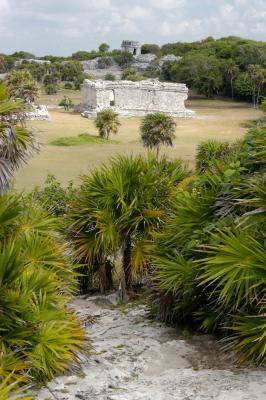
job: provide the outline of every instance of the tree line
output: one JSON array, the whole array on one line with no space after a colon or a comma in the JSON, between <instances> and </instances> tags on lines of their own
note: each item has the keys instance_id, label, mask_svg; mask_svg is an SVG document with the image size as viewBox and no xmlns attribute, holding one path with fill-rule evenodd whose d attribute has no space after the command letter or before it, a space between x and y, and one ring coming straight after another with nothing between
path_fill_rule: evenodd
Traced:
<instances>
[{"instance_id":1,"label":"tree line","mask_svg":"<svg viewBox=\"0 0 266 400\"><path fill-rule=\"evenodd\" d=\"M232 36L226 38L216 39L209 37L204 40L188 43L184 42L170 43L160 46L153 44L142 44L142 54L155 54L156 58L142 76L133 69L126 70L123 76L124 79L136 80L157 77L163 80L186 83L189 88L209 98L216 95L230 97L253 102L254 107L257 107L261 100L266 94L266 43ZM97 50L87 51L78 51L67 57L44 56L39 59L52 63L43 65L30 64L26 61L36 57L32 54L25 52L17 52L10 55L0 55L0 71L4 72L13 68L16 60L23 58L23 62L18 68L29 69L34 78L48 86L47 92L54 90L58 82L66 82L66 87L78 89L84 77L83 69L80 61L93 59L100 56L103 66L108 66L113 59L123 68L128 68L133 60L132 54L116 49L111 51L108 43L102 43ZM160 57L167 54L172 54L183 58L173 62L165 62L162 67L158 65Z\"/></svg>"}]
</instances>

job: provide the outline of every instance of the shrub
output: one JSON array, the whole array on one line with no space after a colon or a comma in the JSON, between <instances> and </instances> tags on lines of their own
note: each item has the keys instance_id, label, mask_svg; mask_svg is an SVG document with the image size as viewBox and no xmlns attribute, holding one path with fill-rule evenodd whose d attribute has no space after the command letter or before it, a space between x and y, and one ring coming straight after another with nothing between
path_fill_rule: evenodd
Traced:
<instances>
[{"instance_id":1,"label":"shrub","mask_svg":"<svg viewBox=\"0 0 266 400\"><path fill-rule=\"evenodd\" d=\"M44 208L53 216L63 216L68 212L70 202L73 200L75 193L75 187L71 181L65 189L53 174L48 174L43 187L35 187L31 194L32 198L37 202Z\"/></svg>"},{"instance_id":2,"label":"shrub","mask_svg":"<svg viewBox=\"0 0 266 400\"><path fill-rule=\"evenodd\" d=\"M232 151L235 158L234 146L225 145L215 142L207 142L202 145L198 154L198 172L185 187L181 186L173 193L171 206L167 222L161 231L156 234L155 241L150 250L155 272L154 306L163 320L188 323L204 331L214 332L227 337L226 347L238 351L240 362L249 360L258 364L266 363L265 345L266 331L266 292L265 288L266 274L265 226L266 218L265 131L265 127L258 127L249 131L242 142L237 147L238 161L232 162ZM225 163L222 167L217 167L217 163Z\"/></svg>"},{"instance_id":3,"label":"shrub","mask_svg":"<svg viewBox=\"0 0 266 400\"><path fill-rule=\"evenodd\" d=\"M71 82L66 82L64 86L65 89L70 90L74 90L75 88L73 83Z\"/></svg>"},{"instance_id":4,"label":"shrub","mask_svg":"<svg viewBox=\"0 0 266 400\"><path fill-rule=\"evenodd\" d=\"M67 246L61 240L56 231L57 223L35 204L19 196L9 195L0 196L0 218L1 222L0 233L1 240L0 251L1 272L0 277L0 306L1 310L0 329L1 340L0 347L0 387L6 380L19 381L22 385L37 382L42 383L70 368L72 363L78 362L78 353L82 347L84 339L84 333L76 316L67 306L69 300L76 290L75 274Z\"/></svg>"},{"instance_id":5,"label":"shrub","mask_svg":"<svg viewBox=\"0 0 266 400\"><path fill-rule=\"evenodd\" d=\"M124 70L122 76L122 80L141 81L140 80L144 79L143 78L143 77L137 73L135 69L131 68L129 68Z\"/></svg>"},{"instance_id":6,"label":"shrub","mask_svg":"<svg viewBox=\"0 0 266 400\"><path fill-rule=\"evenodd\" d=\"M216 168L223 165L228 162L233 155L236 150L236 146L231 145L227 142L221 142L211 139L201 143L200 144L197 149L196 160L196 166L199 171L210 170L208 169Z\"/></svg>"},{"instance_id":7,"label":"shrub","mask_svg":"<svg viewBox=\"0 0 266 400\"><path fill-rule=\"evenodd\" d=\"M172 187L183 179L188 173L180 161L169 162L163 158L158 164L153 154L146 159L142 157L117 157L111 160L111 165L105 166L96 171L90 176L84 176L83 181L76 199L72 206L70 217L70 234L72 238L80 260L83 260L85 265L83 273L91 283L91 272L102 290L108 289L112 283L112 273L114 258L121 252L126 284L130 285L132 281L138 282L147 275L149 268L149 248L152 232L161 226L164 216L164 207ZM88 281L84 278L82 282L84 292L88 289Z\"/></svg>"},{"instance_id":8,"label":"shrub","mask_svg":"<svg viewBox=\"0 0 266 400\"><path fill-rule=\"evenodd\" d=\"M74 104L70 97L66 96L64 96L64 98L59 102L59 106L63 106L66 111L68 111L73 108L74 108Z\"/></svg>"},{"instance_id":9,"label":"shrub","mask_svg":"<svg viewBox=\"0 0 266 400\"><path fill-rule=\"evenodd\" d=\"M49 95L56 94L58 91L58 86L55 84L50 83L50 84L45 85L44 88L46 94Z\"/></svg>"},{"instance_id":10,"label":"shrub","mask_svg":"<svg viewBox=\"0 0 266 400\"><path fill-rule=\"evenodd\" d=\"M97 112L97 116L95 122L96 127L98 128L100 137L104 138L109 139L110 134L117 134L120 125L121 125L118 119L118 114L117 114L111 109L105 109L98 113Z\"/></svg>"},{"instance_id":11,"label":"shrub","mask_svg":"<svg viewBox=\"0 0 266 400\"><path fill-rule=\"evenodd\" d=\"M105 75L104 79L110 81L115 81L116 79L115 75L114 75L110 73L109 73Z\"/></svg>"}]
</instances>

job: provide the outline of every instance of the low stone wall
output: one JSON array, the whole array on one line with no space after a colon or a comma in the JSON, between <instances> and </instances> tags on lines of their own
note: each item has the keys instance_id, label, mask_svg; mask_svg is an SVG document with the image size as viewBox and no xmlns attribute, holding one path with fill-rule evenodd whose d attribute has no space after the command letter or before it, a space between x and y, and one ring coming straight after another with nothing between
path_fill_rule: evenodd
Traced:
<instances>
[{"instance_id":1,"label":"low stone wall","mask_svg":"<svg viewBox=\"0 0 266 400\"><path fill-rule=\"evenodd\" d=\"M162 82L152 79L137 82L127 81L95 81L85 80L81 88L81 102L77 108L78 111L83 112L84 116L92 117L96 116L98 112L106 108L111 108L120 115L129 116L141 116L155 112L162 112L177 117L194 117L194 112L185 108L185 101L188 96L188 89L185 84Z\"/></svg>"}]
</instances>

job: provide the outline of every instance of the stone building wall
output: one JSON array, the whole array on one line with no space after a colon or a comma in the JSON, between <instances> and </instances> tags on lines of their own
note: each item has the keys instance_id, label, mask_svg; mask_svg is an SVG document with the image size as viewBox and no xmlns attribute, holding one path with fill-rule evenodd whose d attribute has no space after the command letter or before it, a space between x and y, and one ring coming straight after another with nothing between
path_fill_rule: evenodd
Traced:
<instances>
[{"instance_id":1,"label":"stone building wall","mask_svg":"<svg viewBox=\"0 0 266 400\"><path fill-rule=\"evenodd\" d=\"M139 56L141 53L141 46L140 42L136 41L127 40L123 40L121 47L122 51L127 51L134 55L135 56Z\"/></svg>"},{"instance_id":2,"label":"stone building wall","mask_svg":"<svg viewBox=\"0 0 266 400\"><path fill-rule=\"evenodd\" d=\"M137 82L127 81L95 81L85 80L81 87L81 102L77 109L86 116L91 117L96 116L96 113L106 108L111 108L120 115L129 116L140 116L159 111L178 117L190 117L194 115L194 112L185 108L185 101L188 96L188 89L185 84L181 84L164 82L160 82L157 80L146 80Z\"/></svg>"}]
</instances>

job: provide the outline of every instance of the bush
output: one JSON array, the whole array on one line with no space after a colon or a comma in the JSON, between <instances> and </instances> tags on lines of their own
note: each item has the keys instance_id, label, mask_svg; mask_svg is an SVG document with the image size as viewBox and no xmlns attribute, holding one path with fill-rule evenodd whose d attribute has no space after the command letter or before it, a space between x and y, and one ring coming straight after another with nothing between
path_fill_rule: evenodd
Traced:
<instances>
[{"instance_id":1,"label":"bush","mask_svg":"<svg viewBox=\"0 0 266 400\"><path fill-rule=\"evenodd\" d=\"M63 96L65 97L59 102L59 106L63 106L66 111L68 111L73 108L74 108L74 104L72 100L67 96Z\"/></svg>"},{"instance_id":2,"label":"bush","mask_svg":"<svg viewBox=\"0 0 266 400\"><path fill-rule=\"evenodd\" d=\"M51 84L53 83L49 84L48 84L44 86L45 93L48 95L52 95L57 93L58 91L58 86L55 84Z\"/></svg>"},{"instance_id":3,"label":"bush","mask_svg":"<svg viewBox=\"0 0 266 400\"><path fill-rule=\"evenodd\" d=\"M137 73L135 69L131 68L129 68L124 70L122 76L122 80L141 81L140 80L144 79L143 78L143 77Z\"/></svg>"},{"instance_id":4,"label":"bush","mask_svg":"<svg viewBox=\"0 0 266 400\"><path fill-rule=\"evenodd\" d=\"M122 51L122 52L114 57L116 62L118 63L120 67L127 67L133 62L134 58L134 57L131 53L126 51Z\"/></svg>"},{"instance_id":5,"label":"bush","mask_svg":"<svg viewBox=\"0 0 266 400\"><path fill-rule=\"evenodd\" d=\"M42 206L48 212L53 216L65 216L68 210L70 202L73 200L75 193L75 187L71 181L65 189L53 174L48 174L43 187L35 187L31 194L32 198Z\"/></svg>"},{"instance_id":6,"label":"bush","mask_svg":"<svg viewBox=\"0 0 266 400\"><path fill-rule=\"evenodd\" d=\"M113 65L113 59L110 57L102 57L98 59L98 68L103 69L105 69Z\"/></svg>"},{"instance_id":7,"label":"bush","mask_svg":"<svg viewBox=\"0 0 266 400\"><path fill-rule=\"evenodd\" d=\"M84 339L84 334L79 321L73 312L67 306L70 298L77 291L75 272L67 245L62 242L57 232L57 222L46 214L37 204L18 196L7 194L0 198L0 236L1 240L0 251L1 276L0 283L0 306L1 310L0 329L1 340L0 347L0 386L7 381L18 382L22 385L35 382L42 383L53 378L57 374L71 368L71 363L78 362L78 353L82 347Z\"/></svg>"},{"instance_id":8,"label":"bush","mask_svg":"<svg viewBox=\"0 0 266 400\"><path fill-rule=\"evenodd\" d=\"M223 166L233 155L236 150L237 145L231 145L227 142L221 142L211 139L201 143L200 144L197 149L196 160L196 165L198 170L201 171L207 170L221 166Z\"/></svg>"},{"instance_id":9,"label":"bush","mask_svg":"<svg viewBox=\"0 0 266 400\"><path fill-rule=\"evenodd\" d=\"M75 88L73 83L71 82L66 82L64 86L65 89L70 90L74 90Z\"/></svg>"},{"instance_id":10,"label":"bush","mask_svg":"<svg viewBox=\"0 0 266 400\"><path fill-rule=\"evenodd\" d=\"M116 78L113 74L109 73L105 75L104 79L110 81L115 81L116 79Z\"/></svg>"},{"instance_id":11,"label":"bush","mask_svg":"<svg viewBox=\"0 0 266 400\"><path fill-rule=\"evenodd\" d=\"M261 107L260 107L263 112L264 112L266 118L266 98L264 98L261 103Z\"/></svg>"},{"instance_id":12,"label":"bush","mask_svg":"<svg viewBox=\"0 0 266 400\"><path fill-rule=\"evenodd\" d=\"M115 267L114 259L119 254L119 267L121 262L120 254L122 253L122 263L125 275L126 284L129 285L132 281L139 282L146 276L149 270L149 248L153 232L157 230L163 221L167 198L172 189L172 186L180 182L188 173L180 161L169 162L164 158L157 163L156 158L150 154L148 158L140 157L115 157L108 166L103 166L92 174L84 177L76 199L72 206L69 223L70 231L79 259L86 260L84 268L83 290L87 290L92 281L91 274L102 290L109 289L112 284L112 272Z\"/></svg>"},{"instance_id":13,"label":"bush","mask_svg":"<svg viewBox=\"0 0 266 400\"><path fill-rule=\"evenodd\" d=\"M198 147L198 169L195 176L174 192L167 222L163 228L157 235L150 251L155 269L155 280L154 304L160 317L167 321L189 324L201 330L227 336L227 347L238 352L240 361L251 361L257 364L266 363L266 309L265 305L266 257L265 241L266 207L265 128L261 127L249 131L242 142L234 146L209 141ZM233 152L237 147L237 158Z\"/></svg>"}]
</instances>

